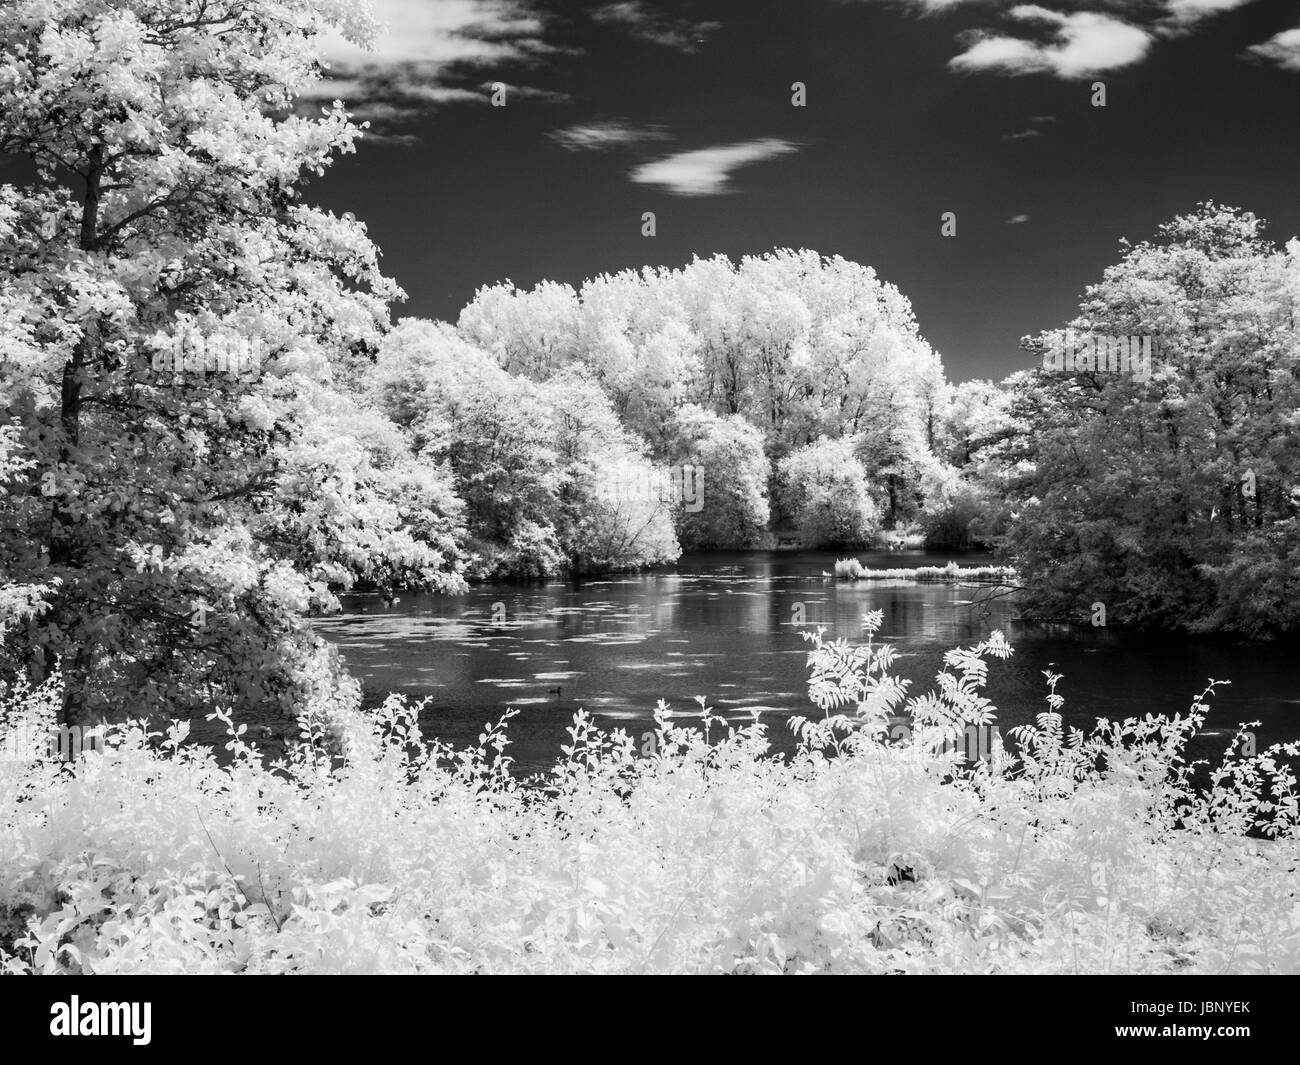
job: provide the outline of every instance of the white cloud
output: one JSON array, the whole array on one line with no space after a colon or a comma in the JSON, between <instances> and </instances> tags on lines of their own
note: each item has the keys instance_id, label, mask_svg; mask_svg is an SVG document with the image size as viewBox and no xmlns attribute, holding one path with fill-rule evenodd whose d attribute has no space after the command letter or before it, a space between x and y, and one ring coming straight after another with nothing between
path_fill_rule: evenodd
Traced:
<instances>
[{"instance_id":1,"label":"white cloud","mask_svg":"<svg viewBox=\"0 0 1300 1065\"><path fill-rule=\"evenodd\" d=\"M1018 140L1039 137L1043 135L1041 131L1037 129L1030 128L1016 133L1005 134L1002 139L1005 140Z\"/></svg>"},{"instance_id":2,"label":"white cloud","mask_svg":"<svg viewBox=\"0 0 1300 1065\"><path fill-rule=\"evenodd\" d=\"M372 0L377 20L383 25L370 49L364 49L334 32L323 39L322 54L331 74L304 97L310 100L343 99L356 114L395 122L421 113L430 106L456 101L486 100L486 95L465 82L475 72L493 74L557 51L543 40L544 24L524 0ZM521 97L566 98L511 84L511 94Z\"/></svg>"},{"instance_id":3,"label":"white cloud","mask_svg":"<svg viewBox=\"0 0 1300 1065\"><path fill-rule=\"evenodd\" d=\"M708 33L720 28L721 24L715 21L696 21L664 15L652 10L641 0L621 0L621 2L609 3L592 12L591 17L598 22L620 25L636 38L685 51L692 51L703 42Z\"/></svg>"},{"instance_id":4,"label":"white cloud","mask_svg":"<svg viewBox=\"0 0 1300 1065\"><path fill-rule=\"evenodd\" d=\"M725 194L731 191L729 181L734 170L799 150L794 143L779 139L768 138L680 153L637 167L628 177L636 183L662 185L672 193L683 196L709 196Z\"/></svg>"},{"instance_id":5,"label":"white cloud","mask_svg":"<svg viewBox=\"0 0 1300 1065\"><path fill-rule=\"evenodd\" d=\"M951 60L949 66L960 71L994 71L1015 75L1046 72L1063 79L1081 78L1134 64L1145 57L1152 42L1152 36L1142 29L1106 15L1089 12L1063 14L1032 4L1015 6L1008 14L1019 21L1048 23L1055 27L1054 41L1045 43L1004 36L983 35L964 53Z\"/></svg>"},{"instance_id":6,"label":"white cloud","mask_svg":"<svg viewBox=\"0 0 1300 1065\"><path fill-rule=\"evenodd\" d=\"M1300 73L1300 27L1279 33L1268 41L1248 48L1248 52L1261 58L1275 63L1283 69Z\"/></svg>"},{"instance_id":7,"label":"white cloud","mask_svg":"<svg viewBox=\"0 0 1300 1065\"><path fill-rule=\"evenodd\" d=\"M981 4L985 7L998 2L998 0L886 0L886 2L899 6L906 6L918 9L925 13L930 14L938 13L954 9L960 6L969 6L973 4Z\"/></svg>"},{"instance_id":8,"label":"white cloud","mask_svg":"<svg viewBox=\"0 0 1300 1065\"><path fill-rule=\"evenodd\" d=\"M951 61L950 66L958 70L988 70L1011 74L1048 73L1067 79L1104 72L1142 61L1155 39L1181 36L1196 30L1208 19L1243 7L1259 0L1052 0L1049 7L1012 0L857 0L907 8L929 17L959 10L981 8L1004 17L1055 23L1058 27L1055 42L1028 40L987 29L963 36L975 41L967 51Z\"/></svg>"},{"instance_id":9,"label":"white cloud","mask_svg":"<svg viewBox=\"0 0 1300 1065\"><path fill-rule=\"evenodd\" d=\"M1254 0L1168 0L1166 10L1168 18L1176 24L1185 25L1194 23L1206 18L1244 6Z\"/></svg>"},{"instance_id":10,"label":"white cloud","mask_svg":"<svg viewBox=\"0 0 1300 1065\"><path fill-rule=\"evenodd\" d=\"M667 139L667 132L662 126L638 126L622 120L609 120L592 123L579 124L551 132L548 136L569 150L587 150L600 151Z\"/></svg>"},{"instance_id":11,"label":"white cloud","mask_svg":"<svg viewBox=\"0 0 1300 1065\"><path fill-rule=\"evenodd\" d=\"M507 89L507 96L508 100L525 99L546 103L566 103L571 101L572 97L566 93L542 89L531 86L503 82ZM499 83L487 81L480 84L480 93L474 97L482 102L490 99L494 86Z\"/></svg>"},{"instance_id":12,"label":"white cloud","mask_svg":"<svg viewBox=\"0 0 1300 1065\"><path fill-rule=\"evenodd\" d=\"M1256 0L1055 0L1055 6L1075 10L1093 11L1110 10L1140 21L1164 19L1179 24L1190 24L1215 15L1245 6ZM926 14L936 14L954 10L960 7L983 7L987 8L1010 7L1017 0L875 0L879 2L912 8Z\"/></svg>"},{"instance_id":13,"label":"white cloud","mask_svg":"<svg viewBox=\"0 0 1300 1065\"><path fill-rule=\"evenodd\" d=\"M518 0L372 0L377 20L383 24L371 51L351 43L339 35L331 35L325 42L325 55L335 69L416 65L435 78L457 64L481 65L522 58L541 45L542 21Z\"/></svg>"}]
</instances>

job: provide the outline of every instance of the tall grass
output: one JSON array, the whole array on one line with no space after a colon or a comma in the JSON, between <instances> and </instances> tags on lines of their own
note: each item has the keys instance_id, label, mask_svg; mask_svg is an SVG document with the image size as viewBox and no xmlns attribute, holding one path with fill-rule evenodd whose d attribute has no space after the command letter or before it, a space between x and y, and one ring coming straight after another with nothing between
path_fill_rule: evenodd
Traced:
<instances>
[{"instance_id":1,"label":"tall grass","mask_svg":"<svg viewBox=\"0 0 1300 1065\"><path fill-rule=\"evenodd\" d=\"M941 567L933 566L906 568L875 569L862 566L859 560L852 558L835 561L834 575L838 579L869 580L950 581L969 581L985 583L999 583L1016 579L1015 569L1003 566L982 566L962 567L953 562Z\"/></svg>"},{"instance_id":2,"label":"tall grass","mask_svg":"<svg viewBox=\"0 0 1300 1065\"><path fill-rule=\"evenodd\" d=\"M560 761L538 789L509 773L508 714L464 751L425 740L417 725L418 707L393 696L375 713L306 714L302 740L282 762L266 767L230 720L229 765L188 742L183 724L151 739L137 725L70 767L42 761L0 763L0 966L13 973L234 972L729 972L1300 972L1296 781L1282 760L1296 745L1247 756L1227 751L1208 792L1192 787L1185 747L1206 713L1203 697L1183 716L1102 722L1089 737L1063 726L1051 675L1046 710L987 762L968 767L953 749L967 725L992 722L994 709L981 694L989 666L1012 652L998 633L976 647L949 652L932 692L912 697L887 645L853 646L808 635L812 715L794 722L800 748L789 760L771 756L763 722L729 723L706 707L684 718L659 705L651 745L576 714ZM0 727L49 727L59 697L55 684L6 694ZM889 717L903 712L913 723L903 744L886 741Z\"/></svg>"}]
</instances>

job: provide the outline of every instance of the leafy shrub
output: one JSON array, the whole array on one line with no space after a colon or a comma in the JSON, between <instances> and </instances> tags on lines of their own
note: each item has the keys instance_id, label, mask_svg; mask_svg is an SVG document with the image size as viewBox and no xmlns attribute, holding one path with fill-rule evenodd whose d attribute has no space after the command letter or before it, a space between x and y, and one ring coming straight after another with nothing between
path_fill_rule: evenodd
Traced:
<instances>
[{"instance_id":1,"label":"leafy shrub","mask_svg":"<svg viewBox=\"0 0 1300 1065\"><path fill-rule=\"evenodd\" d=\"M505 371L491 356L467 343L448 327L407 319L386 338L365 380L366 394L406 432L417 457L432 470L449 470L468 525L469 577L481 579L552 577L561 573L635 569L675 559L681 553L674 531L672 502L651 493L610 491L621 484L635 486L651 480L654 472L642 442L622 426L601 387L578 370L562 371L543 384Z\"/></svg>"},{"instance_id":2,"label":"leafy shrub","mask_svg":"<svg viewBox=\"0 0 1300 1065\"><path fill-rule=\"evenodd\" d=\"M936 566L874 569L865 567L856 559L837 560L834 566L834 577L843 580L880 580L934 582L954 582L971 581L983 583L1003 583L1012 581L1016 576L1014 569L1003 566L975 566L963 567L952 561L941 567Z\"/></svg>"},{"instance_id":3,"label":"leafy shrub","mask_svg":"<svg viewBox=\"0 0 1300 1065\"><path fill-rule=\"evenodd\" d=\"M788 761L770 755L763 723L729 723L702 704L698 719L681 721L660 704L650 746L576 715L562 759L538 787L510 775L506 717L465 751L422 740L415 707L393 696L370 718L348 710L303 716L303 740L275 765L265 766L227 715L229 763L188 742L183 724L159 738L128 728L102 753L85 754L72 773L50 762L0 761L0 911L26 926L0 943L0 967L12 973L245 972L1300 972L1296 779L1282 762L1298 745L1224 758L1207 792L1194 789L1185 746L1205 718L1202 698L1183 716L1102 722L1090 736L1064 728L1051 674L1047 711L1015 733L1015 754L996 744L988 761L966 767L949 742L968 726L993 722L993 708L981 694L989 662L1012 654L1000 632L974 648L948 652L934 691L915 698L893 673L894 648L810 639L811 695L822 716L793 721L801 746ZM61 697L53 682L0 698L0 728L48 726ZM908 740L886 742L890 714L910 716ZM879 610L866 618L872 636L882 620Z\"/></svg>"},{"instance_id":4,"label":"leafy shrub","mask_svg":"<svg viewBox=\"0 0 1300 1065\"><path fill-rule=\"evenodd\" d=\"M990 508L984 493L971 483L955 480L946 485L922 507L919 517L926 547L936 550L965 550L984 542L979 535L979 524Z\"/></svg>"},{"instance_id":5,"label":"leafy shrub","mask_svg":"<svg viewBox=\"0 0 1300 1065\"><path fill-rule=\"evenodd\" d=\"M866 469L854 454L853 441L845 439L822 439L801 448L782 459L778 465L779 494L783 510L796 522L804 548L864 545L872 541L879 524L878 510L870 495Z\"/></svg>"},{"instance_id":6,"label":"leafy shrub","mask_svg":"<svg viewBox=\"0 0 1300 1065\"><path fill-rule=\"evenodd\" d=\"M690 464L702 470L701 496L695 506L684 507L680 515L680 540L687 549L738 549L758 546L765 538L770 515L767 493L768 468L761 431L739 416L721 417L692 404L677 410L670 423L675 455L684 464Z\"/></svg>"}]
</instances>

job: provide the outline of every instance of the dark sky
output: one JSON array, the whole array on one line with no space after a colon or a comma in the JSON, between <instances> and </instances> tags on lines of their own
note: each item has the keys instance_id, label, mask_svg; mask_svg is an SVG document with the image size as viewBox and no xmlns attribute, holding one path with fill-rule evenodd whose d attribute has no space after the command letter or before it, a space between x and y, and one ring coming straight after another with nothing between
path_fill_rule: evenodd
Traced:
<instances>
[{"instance_id":1,"label":"dark sky","mask_svg":"<svg viewBox=\"0 0 1300 1065\"><path fill-rule=\"evenodd\" d=\"M543 20L542 49L521 60L439 67L436 81L486 96L494 80L562 96L508 94L505 108L470 99L413 108L406 88L388 85L406 116L383 127L419 141L365 145L317 190L324 200L366 219L411 302L400 312L453 320L478 285L508 278L523 286L547 277L576 284L592 274L643 264L681 265L694 255L758 253L776 246L806 247L869 264L912 299L922 331L941 354L952 379L1003 375L1027 364L1018 338L1070 318L1085 285L1118 258L1117 240L1150 237L1159 223L1207 198L1244 207L1268 219L1279 243L1300 232L1300 48L1256 56L1246 50L1300 26L1298 0L1253 0L1171 32L1155 32L1154 5L1135 2L1108 9L1149 33L1144 59L1102 73L953 70L948 62L968 49L972 30L1050 43L1053 25L1012 18L1003 3L961 3L926 17L920 3L749 0L647 1L640 4L532 4ZM628 179L637 166L681 152L773 139L798 148L734 170L722 195L693 195ZM583 151L564 146L547 133L603 122L656 137ZM807 107L790 106L793 81L807 83ZM657 237L640 236L643 211L657 213ZM941 214L957 213L957 237L941 236ZM1106 82L1107 107L1092 107L1092 82ZM1043 6L1068 14L1078 7L1051 1ZM1124 47L1099 39L1103 57Z\"/></svg>"},{"instance_id":2,"label":"dark sky","mask_svg":"<svg viewBox=\"0 0 1300 1065\"><path fill-rule=\"evenodd\" d=\"M336 49L337 94L384 133L311 187L314 199L365 219L410 300L398 313L454 319L479 285L509 278L524 286L548 277L576 284L595 273L648 264L682 265L694 255L759 253L777 246L806 247L869 264L911 298L923 333L943 355L950 377L1002 376L1028 363L1018 338L1069 319L1084 287L1118 258L1118 239L1149 237L1159 223L1207 198L1245 207L1270 220L1270 235L1281 244L1300 230L1300 0L1047 0L1022 7L1003 0L657 0L594 3L548 0L377 0L392 28L368 59ZM724 155L674 159L683 153L740 146L736 154L769 157L727 170ZM505 108L486 102L494 80L509 84ZM793 81L807 83L807 107L791 107ZM941 214L957 214L957 237L941 237ZM640 235L644 211L657 213L657 237ZM1092 107L1092 82L1106 82L1107 107Z\"/></svg>"}]
</instances>

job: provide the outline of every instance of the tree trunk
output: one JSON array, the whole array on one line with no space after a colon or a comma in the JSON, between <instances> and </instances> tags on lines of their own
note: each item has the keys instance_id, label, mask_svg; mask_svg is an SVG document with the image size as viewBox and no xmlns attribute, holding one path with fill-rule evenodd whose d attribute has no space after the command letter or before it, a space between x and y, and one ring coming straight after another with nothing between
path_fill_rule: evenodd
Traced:
<instances>
[{"instance_id":1,"label":"tree trunk","mask_svg":"<svg viewBox=\"0 0 1300 1065\"><path fill-rule=\"evenodd\" d=\"M66 587L73 579L72 572L81 564L71 520L66 516L59 490L64 473L76 461L79 442L82 389L87 368L94 365L98 357L99 343L98 324L92 320L84 324L82 337L76 344L63 370L60 397L60 425L62 433L58 455L58 467L54 472L54 488L48 537L50 566L60 571ZM91 667L91 649L80 647L60 662L65 684L59 724L67 726L80 724L84 706L83 689ZM103 145L94 145L89 154L79 240L82 252L92 252L97 245L104 152Z\"/></svg>"}]
</instances>

